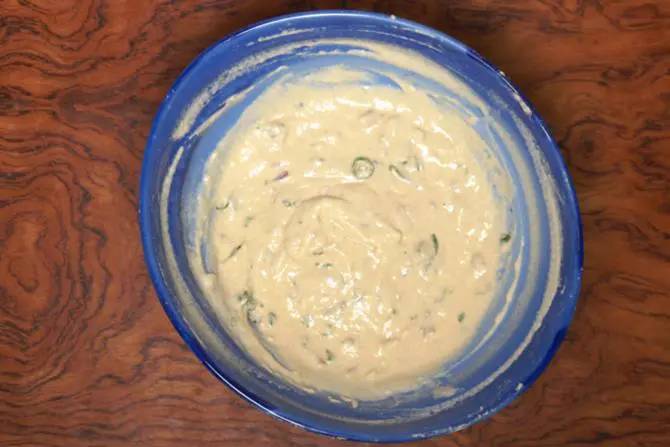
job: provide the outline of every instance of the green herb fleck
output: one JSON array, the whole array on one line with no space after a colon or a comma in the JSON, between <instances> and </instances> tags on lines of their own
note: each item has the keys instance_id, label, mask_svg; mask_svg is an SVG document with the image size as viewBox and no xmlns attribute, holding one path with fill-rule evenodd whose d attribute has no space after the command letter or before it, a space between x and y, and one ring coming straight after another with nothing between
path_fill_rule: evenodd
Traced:
<instances>
[{"instance_id":1,"label":"green herb fleck","mask_svg":"<svg viewBox=\"0 0 670 447\"><path fill-rule=\"evenodd\" d=\"M323 333L322 335L326 337L331 337L333 333L335 328L333 324L329 323L328 322L326 329Z\"/></svg>"},{"instance_id":2,"label":"green herb fleck","mask_svg":"<svg viewBox=\"0 0 670 447\"><path fill-rule=\"evenodd\" d=\"M253 294L247 290L243 291L237 295L238 300L242 306L250 305L253 306L255 305L255 299Z\"/></svg>"},{"instance_id":3,"label":"green herb fleck","mask_svg":"<svg viewBox=\"0 0 670 447\"><path fill-rule=\"evenodd\" d=\"M364 180L370 178L374 174L375 168L373 161L366 157L357 157L353 161L351 169L352 169L352 173L356 178L360 180Z\"/></svg>"},{"instance_id":4,"label":"green herb fleck","mask_svg":"<svg viewBox=\"0 0 670 447\"><path fill-rule=\"evenodd\" d=\"M282 202L283 205L287 207L291 207L295 206L295 203L287 199L283 199Z\"/></svg>"},{"instance_id":5,"label":"green herb fleck","mask_svg":"<svg viewBox=\"0 0 670 447\"><path fill-rule=\"evenodd\" d=\"M462 323L464 321L465 317L465 313L463 312L459 313L459 314L457 318L459 323Z\"/></svg>"},{"instance_id":6,"label":"green herb fleck","mask_svg":"<svg viewBox=\"0 0 670 447\"><path fill-rule=\"evenodd\" d=\"M243 244L241 244L233 248L228 256L223 262L226 262L235 256L239 251L242 248Z\"/></svg>"},{"instance_id":7,"label":"green herb fleck","mask_svg":"<svg viewBox=\"0 0 670 447\"><path fill-rule=\"evenodd\" d=\"M331 351L327 349L326 348L325 354L326 352L326 361L329 363L333 361L334 361L335 357L334 353Z\"/></svg>"},{"instance_id":8,"label":"green herb fleck","mask_svg":"<svg viewBox=\"0 0 670 447\"><path fill-rule=\"evenodd\" d=\"M500 239L500 243L503 244L508 243L511 239L511 235L507 233L505 233L501 235Z\"/></svg>"},{"instance_id":9,"label":"green herb fleck","mask_svg":"<svg viewBox=\"0 0 670 447\"><path fill-rule=\"evenodd\" d=\"M403 170L395 165L390 165L389 168L390 172L400 179L405 181L409 181L409 175Z\"/></svg>"},{"instance_id":10,"label":"green herb fleck","mask_svg":"<svg viewBox=\"0 0 670 447\"><path fill-rule=\"evenodd\" d=\"M435 254L437 254L439 251L439 242L437 237L435 233L431 234L431 239L432 241Z\"/></svg>"},{"instance_id":11,"label":"green herb fleck","mask_svg":"<svg viewBox=\"0 0 670 447\"><path fill-rule=\"evenodd\" d=\"M254 216L247 216L244 221L244 226L246 229L255 218L254 217Z\"/></svg>"},{"instance_id":12,"label":"green herb fleck","mask_svg":"<svg viewBox=\"0 0 670 447\"><path fill-rule=\"evenodd\" d=\"M423 326L421 327L422 335L425 337L432 333L435 333L436 331L435 327L431 326Z\"/></svg>"},{"instance_id":13,"label":"green herb fleck","mask_svg":"<svg viewBox=\"0 0 670 447\"><path fill-rule=\"evenodd\" d=\"M316 265L318 268L329 269L333 267L333 264L329 262L324 262L326 263L316 263Z\"/></svg>"},{"instance_id":14,"label":"green herb fleck","mask_svg":"<svg viewBox=\"0 0 670 447\"><path fill-rule=\"evenodd\" d=\"M215 207L217 210L221 211L226 209L230 206L230 202L228 199L223 205L219 205Z\"/></svg>"},{"instance_id":15,"label":"green herb fleck","mask_svg":"<svg viewBox=\"0 0 670 447\"><path fill-rule=\"evenodd\" d=\"M270 312L267 317L268 321L268 325L271 327L274 326L275 323L277 319L276 315L274 312Z\"/></svg>"}]
</instances>

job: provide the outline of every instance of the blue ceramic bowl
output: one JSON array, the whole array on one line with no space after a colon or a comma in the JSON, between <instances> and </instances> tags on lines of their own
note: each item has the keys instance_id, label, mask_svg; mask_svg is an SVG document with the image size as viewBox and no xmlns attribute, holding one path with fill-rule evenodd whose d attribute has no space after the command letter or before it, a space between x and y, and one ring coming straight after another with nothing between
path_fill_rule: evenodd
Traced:
<instances>
[{"instance_id":1,"label":"blue ceramic bowl","mask_svg":"<svg viewBox=\"0 0 670 447\"><path fill-rule=\"evenodd\" d=\"M184 71L167 95L154 122L145 152L140 187L140 224L147 265L162 305L183 339L212 373L249 402L278 418L319 433L360 441L390 442L431 437L456 431L487 417L508 404L536 379L555 353L570 323L579 292L583 257L581 223L574 191L559 150L540 118L501 72L460 42L425 26L383 15L340 11L297 14L262 22L226 38L203 53ZM447 69L493 107L496 126L478 129L514 185L514 195L508 218L516 234L511 252L518 261L500 270L500 286L510 288L510 275L517 274L519 281L508 311L490 339L445 367L436 389L422 389L372 402L360 402L357 407L322 394L309 394L263 369L233 341L201 293L186 257L194 224L188 218L207 156L253 97L267 87L269 77L280 66L306 71L309 67L340 63L353 67L364 62L365 55L342 52L357 46L341 39L356 39L397 46L422 55ZM243 90L256 92L214 120L204 133L195 131L234 94ZM233 67L260 54L248 71L236 71ZM288 53L274 50L292 44ZM316 39L317 45L303 45Z\"/></svg>"}]
</instances>

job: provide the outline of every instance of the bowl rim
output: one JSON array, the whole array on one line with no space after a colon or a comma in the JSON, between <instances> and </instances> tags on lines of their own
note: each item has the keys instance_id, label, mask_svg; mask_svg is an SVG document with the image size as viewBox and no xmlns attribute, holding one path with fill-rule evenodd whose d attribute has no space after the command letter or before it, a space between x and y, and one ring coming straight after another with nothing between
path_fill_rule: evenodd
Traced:
<instances>
[{"instance_id":1,"label":"bowl rim","mask_svg":"<svg viewBox=\"0 0 670 447\"><path fill-rule=\"evenodd\" d=\"M575 217L576 237L576 250L574 254L574 281L570 293L566 295L565 328L558 332L552 344L536 369L524 383L523 387L514 389L497 404L490 408L485 417L471 421L467 427L498 412L524 392L543 372L554 357L573 319L581 289L583 271L584 249L582 221L576 191L565 160L555 139L544 121L520 89L500 70L471 47L441 31L414 21L383 13L337 9L328 9L287 14L259 21L232 32L208 47L189 63L176 79L163 99L153 120L144 151L140 177L138 213L144 258L158 298L171 323L189 348L203 365L220 381L239 396L260 410L278 419L311 432L344 440L385 444L418 440L446 435L464 428L445 425L444 429L429 432L409 433L394 437L378 438L355 432L340 432L305 423L298 418L290 415L272 405L220 371L190 329L188 324L172 303L173 299L163 279L160 266L156 258L156 243L152 240L151 227L152 167L161 148L155 146L156 132L170 105L173 97L191 73L218 47L246 33L267 27L303 19L355 17L377 22L399 24L418 31L432 39L444 40L466 52L486 69L493 71L503 84L507 85L530 110L539 127L545 134L551 150L555 152L558 167L565 180L565 208Z\"/></svg>"}]
</instances>

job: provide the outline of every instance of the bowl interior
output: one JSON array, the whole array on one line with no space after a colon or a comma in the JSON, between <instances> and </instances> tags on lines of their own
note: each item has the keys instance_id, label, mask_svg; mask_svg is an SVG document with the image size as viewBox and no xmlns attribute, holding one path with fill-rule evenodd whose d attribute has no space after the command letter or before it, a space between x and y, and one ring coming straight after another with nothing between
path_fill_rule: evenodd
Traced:
<instances>
[{"instance_id":1,"label":"bowl interior","mask_svg":"<svg viewBox=\"0 0 670 447\"><path fill-rule=\"evenodd\" d=\"M396 441L433 436L458 430L495 412L519 394L538 376L555 352L569 324L579 291L582 261L581 228L573 188L556 145L538 116L503 75L465 46L433 30L411 22L374 14L346 12L323 12L289 16L265 22L234 35L209 49L188 67L170 91L157 115L146 149L141 182L140 215L145 257L161 302L182 337L203 362L218 377L243 396L273 415L314 431L351 439L370 441ZM512 231L524 237L514 239L512 251L499 272L499 297L482 326L490 328L508 294L511 301L502 321L488 339L482 330L462 357L444 366L436 387L426 387L379 401L364 401L354 405L335 396L306 392L280 379L258 366L231 338L197 285L186 257L189 250L198 249L194 234L193 208L208 156L247 106L270 85L279 67L287 67L297 76L320 67L339 64L374 70L372 63L351 38L402 47L438 63L471 88L495 111L477 128L513 184L514 192L507 218ZM454 101L469 112L483 114L474 104L427 79L422 86ZM230 97L244 91L246 99L231 104ZM394 70L412 72L412 67L394 66Z\"/></svg>"}]
</instances>

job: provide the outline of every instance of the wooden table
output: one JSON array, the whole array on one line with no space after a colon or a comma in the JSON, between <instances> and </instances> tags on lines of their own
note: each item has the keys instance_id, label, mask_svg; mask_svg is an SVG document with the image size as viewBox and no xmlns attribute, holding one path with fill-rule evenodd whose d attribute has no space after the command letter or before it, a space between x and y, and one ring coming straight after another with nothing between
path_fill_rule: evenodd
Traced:
<instances>
[{"instance_id":1,"label":"wooden table","mask_svg":"<svg viewBox=\"0 0 670 447\"><path fill-rule=\"evenodd\" d=\"M233 30L271 16L308 9L345 7L390 12L437 27L473 46L501 68L523 89L549 124L564 151L577 188L584 220L586 257L582 298L566 341L544 375L519 400L493 418L450 437L423 443L427 446L670 446L670 1L666 0L222 0L0 0L0 446L160 446L251 445L294 446L344 444L290 427L250 407L207 373L176 334L157 300L143 263L136 209L142 152L153 116L171 83L194 56Z\"/></svg>"}]
</instances>

